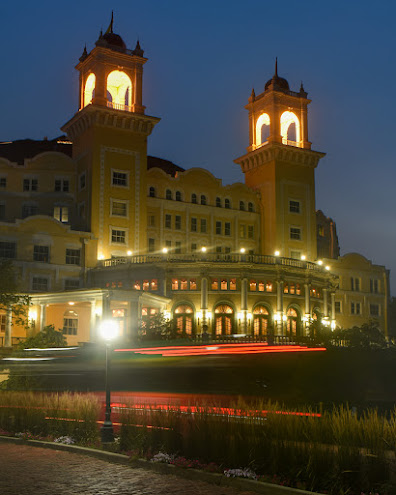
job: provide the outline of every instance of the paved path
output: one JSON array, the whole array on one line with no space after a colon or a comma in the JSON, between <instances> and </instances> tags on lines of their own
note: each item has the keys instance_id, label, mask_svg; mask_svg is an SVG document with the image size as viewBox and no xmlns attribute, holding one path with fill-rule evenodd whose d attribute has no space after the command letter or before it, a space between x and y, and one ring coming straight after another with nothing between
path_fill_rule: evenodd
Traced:
<instances>
[{"instance_id":1,"label":"paved path","mask_svg":"<svg viewBox=\"0 0 396 495\"><path fill-rule=\"evenodd\" d=\"M183 479L172 475L163 475L152 471L115 464L83 455L22 445L5 443L0 445L0 495L7 495L139 495L253 495L253 492L241 492L229 487L221 487L203 482Z\"/></svg>"}]
</instances>

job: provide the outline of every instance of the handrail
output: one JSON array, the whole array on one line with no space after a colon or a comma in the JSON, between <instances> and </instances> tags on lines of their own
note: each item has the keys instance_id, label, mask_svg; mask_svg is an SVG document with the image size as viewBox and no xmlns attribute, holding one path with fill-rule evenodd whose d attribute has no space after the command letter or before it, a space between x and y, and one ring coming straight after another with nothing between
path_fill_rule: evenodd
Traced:
<instances>
[{"instance_id":1,"label":"handrail","mask_svg":"<svg viewBox=\"0 0 396 495\"><path fill-rule=\"evenodd\" d=\"M125 111L132 112L132 107L124 104L114 103L110 101L107 101L107 107L119 110Z\"/></svg>"},{"instance_id":2,"label":"handrail","mask_svg":"<svg viewBox=\"0 0 396 495\"><path fill-rule=\"evenodd\" d=\"M325 271L324 267L310 261L266 255L241 254L237 253L222 254L218 253L186 253L182 254L170 253L154 253L152 254L146 254L112 258L98 261L98 266L104 268L122 265L148 264L159 263L191 263L195 262L208 263L245 263L263 265L278 265L321 272Z\"/></svg>"}]
</instances>

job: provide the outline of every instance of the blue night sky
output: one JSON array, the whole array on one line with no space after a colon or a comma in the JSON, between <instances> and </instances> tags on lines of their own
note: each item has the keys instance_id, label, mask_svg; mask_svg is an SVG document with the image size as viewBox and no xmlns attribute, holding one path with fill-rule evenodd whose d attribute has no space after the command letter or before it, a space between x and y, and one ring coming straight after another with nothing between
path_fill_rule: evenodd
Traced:
<instances>
[{"instance_id":1,"label":"blue night sky","mask_svg":"<svg viewBox=\"0 0 396 495\"><path fill-rule=\"evenodd\" d=\"M53 138L61 134L59 129L78 109L78 74L74 69L86 42L88 51L92 49L102 27L105 31L114 8L114 31L122 36L128 47L134 48L138 36L149 60L145 66L143 103L147 106L146 113L162 118L149 140L149 154L168 159L185 168L196 166L207 168L226 184L244 179L233 159L244 154L248 143L248 123L245 105L253 87L257 94L262 92L266 81L273 75L276 55L280 75L288 80L292 90L299 90L301 79L312 103L309 109L309 137L314 149L328 153L318 166L316 177L316 206L336 221L342 254L355 251L391 269L392 294L396 295L396 231L394 194L396 183L395 143L396 79L395 49L396 45L396 1L288 1L281 2L217 0L194 2L184 0L104 1L65 2L16 0L0 4L1 23L0 40L2 62L0 140Z\"/></svg>"}]
</instances>

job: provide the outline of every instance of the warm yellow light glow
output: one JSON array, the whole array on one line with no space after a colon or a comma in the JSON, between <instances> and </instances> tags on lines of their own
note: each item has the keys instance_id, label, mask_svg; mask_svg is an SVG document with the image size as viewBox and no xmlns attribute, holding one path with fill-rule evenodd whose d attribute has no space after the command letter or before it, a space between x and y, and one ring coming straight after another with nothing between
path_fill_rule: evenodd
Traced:
<instances>
[{"instance_id":1,"label":"warm yellow light glow","mask_svg":"<svg viewBox=\"0 0 396 495\"><path fill-rule=\"evenodd\" d=\"M301 260L306 260L306 256L305 255L301 255Z\"/></svg>"},{"instance_id":2,"label":"warm yellow light glow","mask_svg":"<svg viewBox=\"0 0 396 495\"><path fill-rule=\"evenodd\" d=\"M281 255L280 254L280 251L276 250L278 251L275 251L274 255L277 256Z\"/></svg>"},{"instance_id":3,"label":"warm yellow light glow","mask_svg":"<svg viewBox=\"0 0 396 495\"><path fill-rule=\"evenodd\" d=\"M327 319L326 317L322 319L322 324L325 326L329 326L330 324L329 319L328 321L328 317Z\"/></svg>"},{"instance_id":4,"label":"warm yellow light glow","mask_svg":"<svg viewBox=\"0 0 396 495\"><path fill-rule=\"evenodd\" d=\"M330 266L327 265L325 268L328 272L330 270Z\"/></svg>"},{"instance_id":5,"label":"warm yellow light glow","mask_svg":"<svg viewBox=\"0 0 396 495\"><path fill-rule=\"evenodd\" d=\"M102 309L103 308L99 307L95 309L95 315L99 317L102 316Z\"/></svg>"},{"instance_id":6,"label":"warm yellow light glow","mask_svg":"<svg viewBox=\"0 0 396 495\"><path fill-rule=\"evenodd\" d=\"M319 260L318 263L320 266L323 265L323 261L321 260Z\"/></svg>"},{"instance_id":7,"label":"warm yellow light glow","mask_svg":"<svg viewBox=\"0 0 396 495\"><path fill-rule=\"evenodd\" d=\"M262 143L262 129L263 125L270 125L270 118L268 114L264 113L262 114L261 114L257 120L256 125L256 145L257 147L261 145Z\"/></svg>"},{"instance_id":8,"label":"warm yellow light glow","mask_svg":"<svg viewBox=\"0 0 396 495\"><path fill-rule=\"evenodd\" d=\"M29 311L29 319L31 320L35 320L33 321L37 320L37 314L36 310L32 310L34 309L30 310Z\"/></svg>"},{"instance_id":9,"label":"warm yellow light glow","mask_svg":"<svg viewBox=\"0 0 396 495\"><path fill-rule=\"evenodd\" d=\"M132 255L132 251L130 250L128 250L127 253L128 256L131 256Z\"/></svg>"},{"instance_id":10,"label":"warm yellow light glow","mask_svg":"<svg viewBox=\"0 0 396 495\"><path fill-rule=\"evenodd\" d=\"M287 316L285 315L283 315L282 320L285 322L287 322Z\"/></svg>"},{"instance_id":11,"label":"warm yellow light glow","mask_svg":"<svg viewBox=\"0 0 396 495\"><path fill-rule=\"evenodd\" d=\"M130 78L123 72L116 70L110 73L107 78L107 89L110 94L112 98L112 106L115 108L122 109L126 106L131 107L132 85Z\"/></svg>"},{"instance_id":12,"label":"warm yellow light glow","mask_svg":"<svg viewBox=\"0 0 396 495\"><path fill-rule=\"evenodd\" d=\"M84 94L84 98L83 105L84 107L92 102L93 94L93 92L95 88L96 79L95 74L91 73L88 77L85 83Z\"/></svg>"},{"instance_id":13,"label":"warm yellow light glow","mask_svg":"<svg viewBox=\"0 0 396 495\"><path fill-rule=\"evenodd\" d=\"M103 320L99 326L99 332L102 338L108 341L112 340L119 335L119 326L117 322L113 320Z\"/></svg>"},{"instance_id":14,"label":"warm yellow light glow","mask_svg":"<svg viewBox=\"0 0 396 495\"><path fill-rule=\"evenodd\" d=\"M170 320L171 315L170 311L166 310L165 312L164 310L164 318L168 320Z\"/></svg>"},{"instance_id":15,"label":"warm yellow light glow","mask_svg":"<svg viewBox=\"0 0 396 495\"><path fill-rule=\"evenodd\" d=\"M203 318L202 317L202 311L198 311L196 314L196 317L199 319Z\"/></svg>"},{"instance_id":16,"label":"warm yellow light glow","mask_svg":"<svg viewBox=\"0 0 396 495\"><path fill-rule=\"evenodd\" d=\"M331 322L331 328L333 331L336 327L336 322L337 321L333 320Z\"/></svg>"},{"instance_id":17,"label":"warm yellow light glow","mask_svg":"<svg viewBox=\"0 0 396 495\"><path fill-rule=\"evenodd\" d=\"M74 306L75 304L75 303L71 301L67 303L71 306Z\"/></svg>"},{"instance_id":18,"label":"warm yellow light glow","mask_svg":"<svg viewBox=\"0 0 396 495\"><path fill-rule=\"evenodd\" d=\"M242 312L238 312L237 317L239 318L237 319L242 319L243 315L243 313Z\"/></svg>"},{"instance_id":19,"label":"warm yellow light glow","mask_svg":"<svg viewBox=\"0 0 396 495\"><path fill-rule=\"evenodd\" d=\"M282 144L291 144L295 146L300 146L300 139L301 141L300 132L300 123L298 117L294 113L289 111L285 111L281 116L281 128ZM295 123L296 135L296 140L295 142L288 140L288 131L291 124Z\"/></svg>"},{"instance_id":20,"label":"warm yellow light glow","mask_svg":"<svg viewBox=\"0 0 396 495\"><path fill-rule=\"evenodd\" d=\"M207 249L204 245L201 249L202 252L206 252L207 250Z\"/></svg>"},{"instance_id":21,"label":"warm yellow light glow","mask_svg":"<svg viewBox=\"0 0 396 495\"><path fill-rule=\"evenodd\" d=\"M278 312L274 314L274 320L276 321L280 321L281 319L281 314Z\"/></svg>"},{"instance_id":22,"label":"warm yellow light glow","mask_svg":"<svg viewBox=\"0 0 396 495\"><path fill-rule=\"evenodd\" d=\"M168 251L168 250L165 246L162 250L162 252L166 254Z\"/></svg>"},{"instance_id":23,"label":"warm yellow light glow","mask_svg":"<svg viewBox=\"0 0 396 495\"><path fill-rule=\"evenodd\" d=\"M241 254L245 253L246 249L245 251L245 248L241 248L240 251L240 253L243 253Z\"/></svg>"},{"instance_id":24,"label":"warm yellow light glow","mask_svg":"<svg viewBox=\"0 0 396 495\"><path fill-rule=\"evenodd\" d=\"M250 320L252 319L252 314L251 313L247 313L247 317L249 321Z\"/></svg>"},{"instance_id":25,"label":"warm yellow light glow","mask_svg":"<svg viewBox=\"0 0 396 495\"><path fill-rule=\"evenodd\" d=\"M98 256L98 260L104 260L105 258L103 254L99 254Z\"/></svg>"},{"instance_id":26,"label":"warm yellow light glow","mask_svg":"<svg viewBox=\"0 0 396 495\"><path fill-rule=\"evenodd\" d=\"M211 318L212 317L212 313L209 311L207 311L206 314L207 318Z\"/></svg>"}]
</instances>

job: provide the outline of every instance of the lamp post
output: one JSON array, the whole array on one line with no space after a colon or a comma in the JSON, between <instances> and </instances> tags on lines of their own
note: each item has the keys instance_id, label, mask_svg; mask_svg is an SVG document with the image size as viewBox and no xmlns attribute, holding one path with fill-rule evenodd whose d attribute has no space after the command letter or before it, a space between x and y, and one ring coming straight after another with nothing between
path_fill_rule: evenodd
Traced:
<instances>
[{"instance_id":1,"label":"lamp post","mask_svg":"<svg viewBox=\"0 0 396 495\"><path fill-rule=\"evenodd\" d=\"M110 343L117 335L118 331L118 327L115 321L109 320L104 320L100 326L100 333L105 342L105 388L106 400L105 417L103 425L101 428L101 437L102 443L110 443L114 442L113 424L111 420L110 381Z\"/></svg>"}]
</instances>

